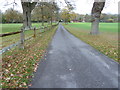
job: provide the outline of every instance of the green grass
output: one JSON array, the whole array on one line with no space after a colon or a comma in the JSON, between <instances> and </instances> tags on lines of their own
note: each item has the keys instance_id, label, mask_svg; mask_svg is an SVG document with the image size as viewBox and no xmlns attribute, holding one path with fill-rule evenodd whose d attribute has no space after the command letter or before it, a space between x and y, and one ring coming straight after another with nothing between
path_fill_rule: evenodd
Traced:
<instances>
[{"instance_id":1,"label":"green grass","mask_svg":"<svg viewBox=\"0 0 120 90\"><path fill-rule=\"evenodd\" d=\"M21 23L19 24L1 24L0 27L1 25L0 29L2 26L2 33L6 33L13 32L20 31L21 28L23 24ZM36 26L38 29L41 25L41 23L33 23L32 26ZM45 24L46 26L46 23Z\"/></svg>"},{"instance_id":2,"label":"green grass","mask_svg":"<svg viewBox=\"0 0 120 90\"><path fill-rule=\"evenodd\" d=\"M100 31L103 32L116 32L114 33L118 32L118 23L100 23ZM81 29L86 30L90 30L91 28L91 23L70 23L70 27L80 28Z\"/></svg>"},{"instance_id":3,"label":"green grass","mask_svg":"<svg viewBox=\"0 0 120 90\"><path fill-rule=\"evenodd\" d=\"M118 24L116 23L100 23L100 32L102 32L101 34L96 36L97 35L91 35L89 34L91 30L91 24L89 23L71 23L67 25L64 25L67 30L74 35L85 42L89 44L101 52L113 59L119 62L118 55Z\"/></svg>"},{"instance_id":4,"label":"green grass","mask_svg":"<svg viewBox=\"0 0 120 90\"><path fill-rule=\"evenodd\" d=\"M2 24L2 33L6 33L19 31L22 25L23 24Z\"/></svg>"},{"instance_id":5,"label":"green grass","mask_svg":"<svg viewBox=\"0 0 120 90\"><path fill-rule=\"evenodd\" d=\"M0 24L0 28L2 28L2 33L6 33L13 32L20 31L21 28L23 24L21 23L17 24L13 24L9 23L11 24ZM33 28L34 26L38 28L43 24L41 23L32 23ZM48 23L44 23L44 25L48 25ZM57 23L53 23L53 25L55 24Z\"/></svg>"}]
</instances>

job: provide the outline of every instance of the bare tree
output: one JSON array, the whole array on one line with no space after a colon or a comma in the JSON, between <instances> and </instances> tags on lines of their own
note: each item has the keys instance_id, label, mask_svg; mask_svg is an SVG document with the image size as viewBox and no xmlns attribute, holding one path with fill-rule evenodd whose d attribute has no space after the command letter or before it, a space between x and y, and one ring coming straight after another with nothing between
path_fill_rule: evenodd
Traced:
<instances>
[{"instance_id":1,"label":"bare tree","mask_svg":"<svg viewBox=\"0 0 120 90\"><path fill-rule=\"evenodd\" d=\"M91 14L92 14L92 23L91 32L89 32L93 35L95 35L99 34L99 22L101 13L105 5L105 1L107 0L94 0L94 2Z\"/></svg>"},{"instance_id":2,"label":"bare tree","mask_svg":"<svg viewBox=\"0 0 120 90\"><path fill-rule=\"evenodd\" d=\"M73 10L75 7L74 1L75 2L76 1L72 0L64 0L67 5L67 6L69 10Z\"/></svg>"}]
</instances>

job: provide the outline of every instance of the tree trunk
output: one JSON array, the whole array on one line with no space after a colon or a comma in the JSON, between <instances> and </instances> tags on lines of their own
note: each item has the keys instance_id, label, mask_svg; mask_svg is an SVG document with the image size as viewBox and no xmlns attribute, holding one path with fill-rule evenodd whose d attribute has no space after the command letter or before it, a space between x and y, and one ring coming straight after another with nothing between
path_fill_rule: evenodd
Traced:
<instances>
[{"instance_id":1,"label":"tree trunk","mask_svg":"<svg viewBox=\"0 0 120 90\"><path fill-rule=\"evenodd\" d=\"M24 30L25 29L21 28L20 39L20 43L19 48L24 49L24 42L25 38L24 34Z\"/></svg>"},{"instance_id":2,"label":"tree trunk","mask_svg":"<svg viewBox=\"0 0 120 90\"><path fill-rule=\"evenodd\" d=\"M93 35L95 35L99 34L99 22L101 13L105 5L105 0L102 0L102 3L101 1L100 3L101 0L98 1L100 2L96 2L97 1L99 0L97 0L95 0L93 5L92 12L92 25L91 32L89 32Z\"/></svg>"},{"instance_id":3,"label":"tree trunk","mask_svg":"<svg viewBox=\"0 0 120 90\"><path fill-rule=\"evenodd\" d=\"M51 19L51 27L52 25L53 20L52 22L52 16Z\"/></svg>"},{"instance_id":4,"label":"tree trunk","mask_svg":"<svg viewBox=\"0 0 120 90\"><path fill-rule=\"evenodd\" d=\"M44 26L44 20L43 9L43 4L41 8L42 18L42 26Z\"/></svg>"},{"instance_id":5,"label":"tree trunk","mask_svg":"<svg viewBox=\"0 0 120 90\"><path fill-rule=\"evenodd\" d=\"M24 2L24 0L21 0L21 2L23 10L23 25L24 29L31 29L31 13L33 9L34 9L36 4L38 3L36 2L32 2L34 3L28 2Z\"/></svg>"},{"instance_id":6,"label":"tree trunk","mask_svg":"<svg viewBox=\"0 0 120 90\"><path fill-rule=\"evenodd\" d=\"M92 23L92 29L91 34L94 35L99 34L99 18L96 18Z\"/></svg>"},{"instance_id":7,"label":"tree trunk","mask_svg":"<svg viewBox=\"0 0 120 90\"><path fill-rule=\"evenodd\" d=\"M28 29L27 30L31 28L31 10L28 9L30 8L23 8L26 10L23 10L23 27L26 29L24 30Z\"/></svg>"}]
</instances>

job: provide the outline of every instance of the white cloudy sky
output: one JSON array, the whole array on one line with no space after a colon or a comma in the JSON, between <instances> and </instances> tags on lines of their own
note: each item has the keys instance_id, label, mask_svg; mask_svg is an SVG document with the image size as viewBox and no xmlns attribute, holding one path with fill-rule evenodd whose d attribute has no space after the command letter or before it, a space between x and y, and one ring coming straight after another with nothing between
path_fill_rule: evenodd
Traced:
<instances>
[{"instance_id":1,"label":"white cloudy sky","mask_svg":"<svg viewBox=\"0 0 120 90\"><path fill-rule=\"evenodd\" d=\"M74 0L75 2L74 3L76 7L76 9L74 11L81 14L90 14L91 12L92 7L93 5L93 1L95 0ZM117 14L118 12L118 3L120 0L107 0L106 5L103 11L103 13ZM9 4L13 2L15 0L0 0L0 8L3 12L9 8L13 7L11 6L13 5L3 6L6 5L8 3ZM16 0L16 1L18 5L14 7L16 8L14 9L21 11L22 13L22 9L20 1L22 0ZM64 3L61 3L60 6L63 7L64 7ZM58 0L62 2L64 1L62 0Z\"/></svg>"}]
</instances>

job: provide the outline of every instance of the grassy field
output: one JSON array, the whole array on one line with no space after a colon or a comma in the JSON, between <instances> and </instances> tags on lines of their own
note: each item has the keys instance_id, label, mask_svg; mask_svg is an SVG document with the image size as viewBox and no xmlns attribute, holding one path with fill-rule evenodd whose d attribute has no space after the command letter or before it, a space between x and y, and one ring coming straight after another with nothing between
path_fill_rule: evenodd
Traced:
<instances>
[{"instance_id":1,"label":"grassy field","mask_svg":"<svg viewBox=\"0 0 120 90\"><path fill-rule=\"evenodd\" d=\"M114 33L118 32L118 23L100 23L100 31L103 32L116 32ZM90 30L91 28L91 23L78 23L80 24L76 23L71 23L69 24L70 26L71 27L79 28L85 30Z\"/></svg>"},{"instance_id":2,"label":"grassy field","mask_svg":"<svg viewBox=\"0 0 120 90\"><path fill-rule=\"evenodd\" d=\"M38 65L38 64L44 55L46 51L46 47L47 48L50 41L51 41L52 37L54 34L57 28L58 27L56 27L52 28L52 29L40 34L37 34L37 37L26 41L25 44L25 49L23 50L24 49L20 49L17 47L13 48L12 50L8 51L2 55L2 73L3 71L2 78L2 88L27 88L29 85L30 87L29 83L31 79L33 76L33 72L36 72ZM18 26L20 26L19 24Z\"/></svg>"},{"instance_id":3,"label":"grassy field","mask_svg":"<svg viewBox=\"0 0 120 90\"><path fill-rule=\"evenodd\" d=\"M0 28L2 28L2 32L0 33L6 33L13 32L20 31L20 29L22 25L23 24L2 24L1 26L0 24ZM19 41L20 39L20 34L15 34L17 35L13 35L5 37L2 38L2 43L1 41L2 45L2 49L4 47L6 47ZM25 31L25 38L27 38L31 36L33 36L33 30L29 31ZM33 28L35 25L38 29L41 25L41 23L34 23L32 24ZM37 30L37 33L41 32L39 31L41 30ZM47 25L47 23L44 24Z\"/></svg>"},{"instance_id":4,"label":"grassy field","mask_svg":"<svg viewBox=\"0 0 120 90\"><path fill-rule=\"evenodd\" d=\"M21 28L23 24L21 23L17 24L4 24L0 25L0 28L2 28L2 33L6 33L19 31ZM32 24L33 28L35 25L38 29L42 24L40 23L34 23ZM47 23L44 24L47 25Z\"/></svg>"},{"instance_id":5,"label":"grassy field","mask_svg":"<svg viewBox=\"0 0 120 90\"><path fill-rule=\"evenodd\" d=\"M67 30L71 33L85 42L89 44L100 51L101 52L113 59L117 61L119 61L118 56L118 24L116 23L100 23L100 30L101 34L96 36L92 35L89 34L91 29L91 23L71 23L67 25L64 25Z\"/></svg>"}]
</instances>

